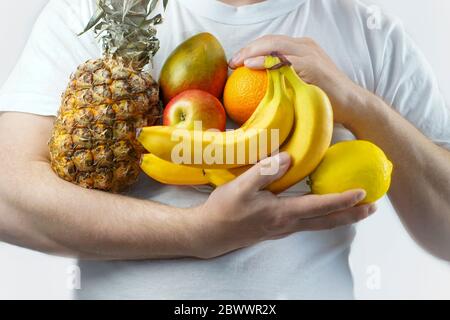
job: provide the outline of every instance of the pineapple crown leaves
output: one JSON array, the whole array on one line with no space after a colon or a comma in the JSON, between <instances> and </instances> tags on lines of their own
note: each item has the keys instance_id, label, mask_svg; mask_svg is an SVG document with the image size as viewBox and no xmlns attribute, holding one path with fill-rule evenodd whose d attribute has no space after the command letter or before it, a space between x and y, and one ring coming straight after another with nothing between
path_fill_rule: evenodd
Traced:
<instances>
[{"instance_id":1,"label":"pineapple crown leaves","mask_svg":"<svg viewBox=\"0 0 450 320\"><path fill-rule=\"evenodd\" d=\"M80 35L82 35L93 28L97 38L101 38L104 52L106 55L116 58L121 58L135 69L140 70L144 68L152 59L159 49L159 41L156 37L157 32L155 26L162 23L163 19L161 14L151 16L152 12L155 10L159 0L97 0L97 11ZM163 4L164 10L167 6L168 0L163 0Z\"/></svg>"}]
</instances>

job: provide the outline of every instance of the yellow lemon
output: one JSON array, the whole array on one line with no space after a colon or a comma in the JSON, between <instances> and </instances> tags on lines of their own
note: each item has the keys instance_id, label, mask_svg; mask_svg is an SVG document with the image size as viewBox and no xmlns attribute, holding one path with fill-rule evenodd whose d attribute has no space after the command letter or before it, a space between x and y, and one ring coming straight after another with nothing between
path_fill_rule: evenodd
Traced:
<instances>
[{"instance_id":1,"label":"yellow lemon","mask_svg":"<svg viewBox=\"0 0 450 320\"><path fill-rule=\"evenodd\" d=\"M338 143L331 147L326 153L321 163L315 171L310 177L310 181L312 192L319 195L344 192L353 189L362 189L367 192L367 196L360 204L374 203L388 192L390 185L393 166L381 149L372 143L365 141L358 140Z\"/></svg>"}]
</instances>

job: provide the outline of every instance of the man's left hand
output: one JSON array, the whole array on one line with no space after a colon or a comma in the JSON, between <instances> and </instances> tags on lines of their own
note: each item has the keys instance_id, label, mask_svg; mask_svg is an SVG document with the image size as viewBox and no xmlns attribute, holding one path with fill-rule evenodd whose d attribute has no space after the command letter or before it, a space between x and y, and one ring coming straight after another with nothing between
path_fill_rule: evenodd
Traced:
<instances>
[{"instance_id":1,"label":"man's left hand","mask_svg":"<svg viewBox=\"0 0 450 320\"><path fill-rule=\"evenodd\" d=\"M358 120L356 115L363 110L354 110L354 103L352 103L356 95L364 94L364 90L348 78L346 74L340 70L332 60L326 53L313 39L307 38L296 38L279 35L269 35L257 39L241 50L230 60L230 68L236 68L244 65L253 69L264 69L265 56L275 51L286 56L288 60L292 63L294 68L299 75L305 82L318 86L327 93L333 105L335 121L346 125Z\"/></svg>"}]
</instances>

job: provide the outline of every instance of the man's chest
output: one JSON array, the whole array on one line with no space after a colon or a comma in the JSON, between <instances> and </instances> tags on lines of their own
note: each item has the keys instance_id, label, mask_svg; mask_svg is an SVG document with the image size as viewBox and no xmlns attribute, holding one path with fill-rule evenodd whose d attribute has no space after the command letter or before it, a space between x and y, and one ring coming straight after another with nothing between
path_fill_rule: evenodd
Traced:
<instances>
[{"instance_id":1,"label":"man's chest","mask_svg":"<svg viewBox=\"0 0 450 320\"><path fill-rule=\"evenodd\" d=\"M229 60L235 53L256 39L266 35L280 34L295 38L304 37L309 37L315 40L333 60L337 66L349 76L353 81L370 90L374 89L375 83L371 58L371 54L361 29L360 23L356 21L339 25L339 20L335 21L334 16L325 16L301 7L284 16L254 24L235 25L220 23L197 16L184 8L178 7L166 12L165 22L160 28L158 35L161 42L161 47L154 60L154 69L153 73L156 79L166 59L177 46L190 37L202 32L209 32L218 38L224 49ZM274 42L274 50L279 49ZM298 52L301 54L301 47Z\"/></svg>"}]
</instances>

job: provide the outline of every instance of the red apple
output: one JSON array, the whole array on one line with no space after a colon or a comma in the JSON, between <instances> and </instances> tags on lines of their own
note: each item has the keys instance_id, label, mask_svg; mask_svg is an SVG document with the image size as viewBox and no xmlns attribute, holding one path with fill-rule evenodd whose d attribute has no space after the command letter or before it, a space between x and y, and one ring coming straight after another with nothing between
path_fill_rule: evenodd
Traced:
<instances>
[{"instance_id":1,"label":"red apple","mask_svg":"<svg viewBox=\"0 0 450 320\"><path fill-rule=\"evenodd\" d=\"M201 122L202 126L202 130L217 129L217 130L224 131L226 127L226 115L224 107L216 97L206 91L198 90L187 90L174 97L165 108L163 118L163 124L166 126L174 126L178 128L189 129L194 129L195 122Z\"/></svg>"}]
</instances>

